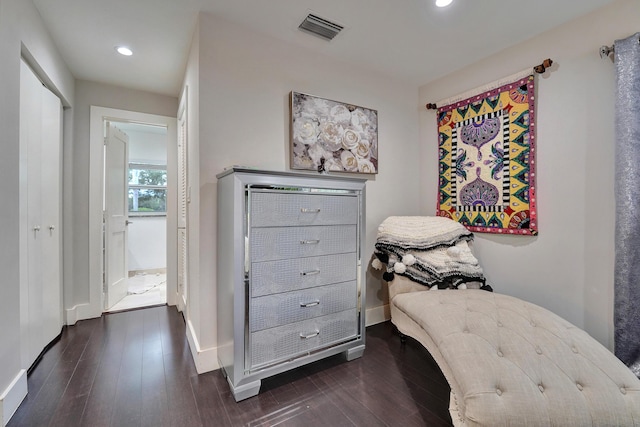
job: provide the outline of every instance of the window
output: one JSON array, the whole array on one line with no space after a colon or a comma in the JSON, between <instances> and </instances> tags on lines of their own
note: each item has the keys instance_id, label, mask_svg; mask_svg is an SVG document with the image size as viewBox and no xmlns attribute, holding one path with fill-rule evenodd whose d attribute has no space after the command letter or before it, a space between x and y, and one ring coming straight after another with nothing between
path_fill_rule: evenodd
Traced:
<instances>
[{"instance_id":1,"label":"window","mask_svg":"<svg viewBox=\"0 0 640 427\"><path fill-rule=\"evenodd\" d=\"M167 178L166 165L155 165L149 164L129 163L129 179L128 202L130 215L166 215L166 194Z\"/></svg>"}]
</instances>

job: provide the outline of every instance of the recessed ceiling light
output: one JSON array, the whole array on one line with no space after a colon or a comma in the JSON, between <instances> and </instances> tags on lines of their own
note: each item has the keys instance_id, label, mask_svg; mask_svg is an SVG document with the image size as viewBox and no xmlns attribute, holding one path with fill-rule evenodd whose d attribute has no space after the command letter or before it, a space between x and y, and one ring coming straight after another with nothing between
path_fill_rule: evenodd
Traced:
<instances>
[{"instance_id":1,"label":"recessed ceiling light","mask_svg":"<svg viewBox=\"0 0 640 427\"><path fill-rule=\"evenodd\" d=\"M131 49L125 46L116 46L116 51L122 55L127 56L131 56L133 53Z\"/></svg>"},{"instance_id":2,"label":"recessed ceiling light","mask_svg":"<svg viewBox=\"0 0 640 427\"><path fill-rule=\"evenodd\" d=\"M435 4L439 7L445 7L451 4L453 0L436 0Z\"/></svg>"}]
</instances>

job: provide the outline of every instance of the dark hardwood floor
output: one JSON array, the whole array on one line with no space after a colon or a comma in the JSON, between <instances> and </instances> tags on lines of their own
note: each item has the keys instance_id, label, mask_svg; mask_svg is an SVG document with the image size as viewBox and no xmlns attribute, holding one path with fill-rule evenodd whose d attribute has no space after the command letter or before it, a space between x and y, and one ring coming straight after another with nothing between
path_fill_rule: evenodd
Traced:
<instances>
[{"instance_id":1,"label":"dark hardwood floor","mask_svg":"<svg viewBox=\"0 0 640 427\"><path fill-rule=\"evenodd\" d=\"M197 375L185 336L185 323L175 308L165 306L106 315L99 319L85 320L65 329L60 340L44 356L28 379L29 392L8 426L260 426L446 426L451 424L448 408L449 388L437 365L422 346L410 339L403 345L389 322L367 328L366 349L363 357L350 362L336 356L263 381L261 394L236 404L220 371Z\"/></svg>"}]
</instances>

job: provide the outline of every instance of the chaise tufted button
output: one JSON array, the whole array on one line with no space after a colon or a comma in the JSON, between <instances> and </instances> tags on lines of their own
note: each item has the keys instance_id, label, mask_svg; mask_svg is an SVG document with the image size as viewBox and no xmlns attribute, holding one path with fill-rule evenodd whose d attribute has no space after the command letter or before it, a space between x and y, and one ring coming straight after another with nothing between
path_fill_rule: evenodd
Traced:
<instances>
[{"instance_id":1,"label":"chaise tufted button","mask_svg":"<svg viewBox=\"0 0 640 427\"><path fill-rule=\"evenodd\" d=\"M579 391L583 391L583 387L580 383L576 383L576 385Z\"/></svg>"},{"instance_id":2,"label":"chaise tufted button","mask_svg":"<svg viewBox=\"0 0 640 427\"><path fill-rule=\"evenodd\" d=\"M540 391L540 392L544 392L544 388L542 384L539 384L538 387Z\"/></svg>"},{"instance_id":3,"label":"chaise tufted button","mask_svg":"<svg viewBox=\"0 0 640 427\"><path fill-rule=\"evenodd\" d=\"M504 356L502 352L499 350L498 350L497 354L499 357L503 357Z\"/></svg>"},{"instance_id":4,"label":"chaise tufted button","mask_svg":"<svg viewBox=\"0 0 640 427\"><path fill-rule=\"evenodd\" d=\"M536 323L533 321L531 321L530 324L533 328L534 327L536 326Z\"/></svg>"},{"instance_id":5,"label":"chaise tufted button","mask_svg":"<svg viewBox=\"0 0 640 427\"><path fill-rule=\"evenodd\" d=\"M624 395L626 395L627 391L626 393L626 389L625 387L621 387L620 390L620 392Z\"/></svg>"},{"instance_id":6,"label":"chaise tufted button","mask_svg":"<svg viewBox=\"0 0 640 427\"><path fill-rule=\"evenodd\" d=\"M541 355L542 353L542 351L540 347L536 347L535 351L536 351L537 354Z\"/></svg>"},{"instance_id":7,"label":"chaise tufted button","mask_svg":"<svg viewBox=\"0 0 640 427\"><path fill-rule=\"evenodd\" d=\"M498 388L497 390L496 388L496 394L499 396L503 395L502 394L502 390Z\"/></svg>"},{"instance_id":8,"label":"chaise tufted button","mask_svg":"<svg viewBox=\"0 0 640 427\"><path fill-rule=\"evenodd\" d=\"M576 354L578 353L578 349L574 346L572 348L573 353L577 353Z\"/></svg>"},{"instance_id":9,"label":"chaise tufted button","mask_svg":"<svg viewBox=\"0 0 640 427\"><path fill-rule=\"evenodd\" d=\"M502 322L498 321L497 324L498 327L502 327L503 326Z\"/></svg>"},{"instance_id":10,"label":"chaise tufted button","mask_svg":"<svg viewBox=\"0 0 640 427\"><path fill-rule=\"evenodd\" d=\"M463 333L469 333L469 331L466 327L464 330L463 328Z\"/></svg>"}]
</instances>

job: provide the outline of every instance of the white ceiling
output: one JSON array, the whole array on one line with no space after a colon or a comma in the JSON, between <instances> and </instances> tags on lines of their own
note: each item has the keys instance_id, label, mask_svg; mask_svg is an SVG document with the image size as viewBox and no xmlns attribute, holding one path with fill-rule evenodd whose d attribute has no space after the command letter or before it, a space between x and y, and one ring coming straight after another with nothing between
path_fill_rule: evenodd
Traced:
<instances>
[{"instance_id":1,"label":"white ceiling","mask_svg":"<svg viewBox=\"0 0 640 427\"><path fill-rule=\"evenodd\" d=\"M205 11L278 39L301 46L342 61L349 61L416 85L422 85L503 49L607 4L614 0L455 0L453 5L444 9L435 8L433 0L67 0L33 0L67 64L76 78L107 83L175 96L179 94L191 39L199 11ZM344 25L346 29L332 41L328 42L298 30L297 26L309 12ZM134 57L122 57L115 52L114 46L124 44L134 49Z\"/></svg>"}]
</instances>

